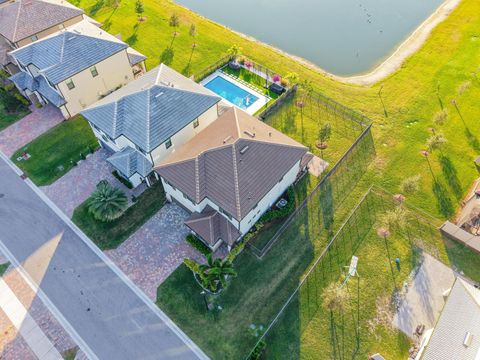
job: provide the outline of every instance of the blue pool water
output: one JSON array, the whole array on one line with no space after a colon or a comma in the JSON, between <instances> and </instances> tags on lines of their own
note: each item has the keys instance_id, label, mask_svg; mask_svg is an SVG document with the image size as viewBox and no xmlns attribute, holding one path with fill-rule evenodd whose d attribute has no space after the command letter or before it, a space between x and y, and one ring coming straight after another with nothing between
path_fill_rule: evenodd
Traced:
<instances>
[{"instance_id":1,"label":"blue pool water","mask_svg":"<svg viewBox=\"0 0 480 360\"><path fill-rule=\"evenodd\" d=\"M220 76L217 76L206 84L204 86L228 101L233 104L242 109L247 109L257 101L259 98L241 88L229 81Z\"/></svg>"}]
</instances>

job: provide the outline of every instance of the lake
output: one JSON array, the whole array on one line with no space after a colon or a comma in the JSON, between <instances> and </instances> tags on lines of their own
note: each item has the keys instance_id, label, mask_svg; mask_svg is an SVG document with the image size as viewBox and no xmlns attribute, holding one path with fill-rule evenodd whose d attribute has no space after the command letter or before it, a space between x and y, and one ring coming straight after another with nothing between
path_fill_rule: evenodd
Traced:
<instances>
[{"instance_id":1,"label":"lake","mask_svg":"<svg viewBox=\"0 0 480 360\"><path fill-rule=\"evenodd\" d=\"M304 58L333 74L344 76L359 74L367 72L383 61L426 19L442 4L444 0L244 0L238 1L216 0L175 0L180 4L185 6L204 16L235 30L254 37L290 53Z\"/></svg>"}]
</instances>

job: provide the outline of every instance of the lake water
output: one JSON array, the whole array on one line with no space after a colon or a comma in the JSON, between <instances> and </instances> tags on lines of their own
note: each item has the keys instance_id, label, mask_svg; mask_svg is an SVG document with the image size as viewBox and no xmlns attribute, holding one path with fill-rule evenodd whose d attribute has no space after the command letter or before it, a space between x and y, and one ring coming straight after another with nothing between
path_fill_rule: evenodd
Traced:
<instances>
[{"instance_id":1,"label":"lake water","mask_svg":"<svg viewBox=\"0 0 480 360\"><path fill-rule=\"evenodd\" d=\"M426 19L442 4L443 0L239 0L235 1L221 0L175 0L181 4L208 18L293 54L309 60L328 72L343 76L364 73L369 71L386 58Z\"/></svg>"}]
</instances>

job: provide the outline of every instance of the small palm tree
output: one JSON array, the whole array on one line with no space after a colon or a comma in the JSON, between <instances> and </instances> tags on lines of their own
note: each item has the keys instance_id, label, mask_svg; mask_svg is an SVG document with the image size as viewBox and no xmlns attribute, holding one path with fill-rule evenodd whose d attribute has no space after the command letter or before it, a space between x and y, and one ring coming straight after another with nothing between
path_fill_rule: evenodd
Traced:
<instances>
[{"instance_id":1,"label":"small palm tree","mask_svg":"<svg viewBox=\"0 0 480 360\"><path fill-rule=\"evenodd\" d=\"M136 0L135 6L135 10L137 14L139 22L140 21L142 21L142 16L144 12L144 6L142 0Z\"/></svg>"},{"instance_id":2,"label":"small palm tree","mask_svg":"<svg viewBox=\"0 0 480 360\"><path fill-rule=\"evenodd\" d=\"M177 30L180 25L180 20L177 14L172 14L169 20L169 26L173 28L174 28L173 36L172 41L170 47L172 46L175 39L178 35L178 34Z\"/></svg>"},{"instance_id":3,"label":"small palm tree","mask_svg":"<svg viewBox=\"0 0 480 360\"><path fill-rule=\"evenodd\" d=\"M427 139L426 145L428 148L430 152L437 149L441 149L448 141L442 133L436 133L438 134L434 134Z\"/></svg>"},{"instance_id":4,"label":"small palm tree","mask_svg":"<svg viewBox=\"0 0 480 360\"><path fill-rule=\"evenodd\" d=\"M218 292L220 284L225 289L227 286L227 280L229 276L236 277L237 274L233 267L233 263L227 259L223 260L220 258L213 259L212 254L207 254L207 264L199 264L192 260L188 259L184 259L184 263L192 272L198 276L203 288L211 292Z\"/></svg>"},{"instance_id":5,"label":"small palm tree","mask_svg":"<svg viewBox=\"0 0 480 360\"><path fill-rule=\"evenodd\" d=\"M331 124L329 123L325 123L320 129L318 135L318 139L319 139L316 145L321 151L321 155L323 159L323 150L327 148L328 147L327 143L331 136L332 131Z\"/></svg>"},{"instance_id":6,"label":"small palm tree","mask_svg":"<svg viewBox=\"0 0 480 360\"><path fill-rule=\"evenodd\" d=\"M127 197L123 191L110 185L107 181L103 180L97 186L96 190L93 192L88 201L88 212L97 220L105 222L110 222L120 217L124 213L128 206L128 201Z\"/></svg>"},{"instance_id":7,"label":"small palm tree","mask_svg":"<svg viewBox=\"0 0 480 360\"><path fill-rule=\"evenodd\" d=\"M241 48L235 44L234 44L227 50L227 54L228 54L231 60L235 60L238 55L240 54L241 50Z\"/></svg>"}]
</instances>

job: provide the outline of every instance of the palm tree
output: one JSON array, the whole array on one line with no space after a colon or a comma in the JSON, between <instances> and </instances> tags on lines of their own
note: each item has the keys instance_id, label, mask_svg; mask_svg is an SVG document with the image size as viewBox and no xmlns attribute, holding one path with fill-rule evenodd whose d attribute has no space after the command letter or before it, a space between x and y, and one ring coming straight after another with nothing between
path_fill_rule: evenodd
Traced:
<instances>
[{"instance_id":1,"label":"palm tree","mask_svg":"<svg viewBox=\"0 0 480 360\"><path fill-rule=\"evenodd\" d=\"M442 133L436 133L438 134L434 134L427 139L426 145L428 148L430 152L437 149L441 149L448 141Z\"/></svg>"},{"instance_id":2,"label":"palm tree","mask_svg":"<svg viewBox=\"0 0 480 360\"><path fill-rule=\"evenodd\" d=\"M321 155L323 159L323 150L327 148L328 147L327 143L331 136L332 131L331 124L329 123L325 123L320 129L318 135L318 139L319 139L316 145L321 151Z\"/></svg>"},{"instance_id":3,"label":"palm tree","mask_svg":"<svg viewBox=\"0 0 480 360\"><path fill-rule=\"evenodd\" d=\"M196 274L201 283L202 287L210 292L218 292L220 284L223 288L227 288L227 280L229 276L236 277L237 274L233 267L233 263L227 259L223 260L220 258L213 259L212 254L207 254L207 264L199 264L192 260L188 259L184 259L184 264L195 274Z\"/></svg>"},{"instance_id":4,"label":"palm tree","mask_svg":"<svg viewBox=\"0 0 480 360\"><path fill-rule=\"evenodd\" d=\"M241 50L241 48L235 44L234 44L227 50L227 54L228 54L231 60L235 60L238 55L240 54Z\"/></svg>"},{"instance_id":5,"label":"palm tree","mask_svg":"<svg viewBox=\"0 0 480 360\"><path fill-rule=\"evenodd\" d=\"M107 181L103 180L97 186L96 190L93 192L88 201L88 212L97 220L105 222L110 222L120 217L124 213L128 206L128 201L127 197L123 191L110 185Z\"/></svg>"},{"instance_id":6,"label":"palm tree","mask_svg":"<svg viewBox=\"0 0 480 360\"><path fill-rule=\"evenodd\" d=\"M142 0L136 0L135 6L135 10L137 14L139 22L140 21L142 21L142 15L144 12L144 6Z\"/></svg>"},{"instance_id":7,"label":"palm tree","mask_svg":"<svg viewBox=\"0 0 480 360\"><path fill-rule=\"evenodd\" d=\"M189 60L188 65L190 65L193 55L194 51L197 46L196 39L197 34L196 25L193 23L192 23L189 30L189 34L193 41L192 44L192 48Z\"/></svg>"}]
</instances>

